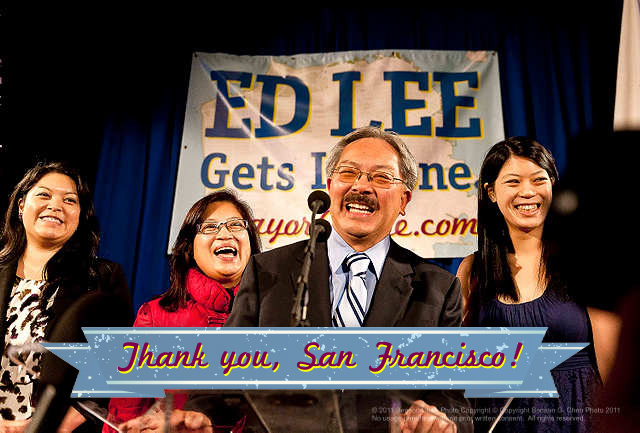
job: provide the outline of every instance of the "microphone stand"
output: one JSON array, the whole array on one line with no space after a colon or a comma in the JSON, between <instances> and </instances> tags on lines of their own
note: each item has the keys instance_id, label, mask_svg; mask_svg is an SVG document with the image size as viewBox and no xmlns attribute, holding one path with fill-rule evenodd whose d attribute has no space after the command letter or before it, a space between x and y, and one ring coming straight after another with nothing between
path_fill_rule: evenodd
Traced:
<instances>
[{"instance_id":1,"label":"microphone stand","mask_svg":"<svg viewBox=\"0 0 640 433\"><path fill-rule=\"evenodd\" d=\"M311 263L315 254L315 249L318 236L322 233L326 231L325 227L321 224L317 223L315 216L322 203L319 200L312 203L312 213L310 227L310 238L305 248L305 255L301 272L297 280L297 291L293 307L291 313L291 327L310 327L310 322L307 317L307 309L309 298L308 280Z\"/></svg>"}]
</instances>

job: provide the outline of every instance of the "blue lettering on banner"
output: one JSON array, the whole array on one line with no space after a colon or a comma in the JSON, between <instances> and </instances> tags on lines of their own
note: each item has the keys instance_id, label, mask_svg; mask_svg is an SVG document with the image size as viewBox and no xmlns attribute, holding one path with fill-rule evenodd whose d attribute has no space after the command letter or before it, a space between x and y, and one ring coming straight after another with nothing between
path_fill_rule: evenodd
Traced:
<instances>
[{"instance_id":1,"label":"blue lettering on banner","mask_svg":"<svg viewBox=\"0 0 640 433\"><path fill-rule=\"evenodd\" d=\"M261 118L260 127L254 131L256 138L267 138L278 137L291 134L302 130L308 122L310 113L311 97L309 89L298 77L292 76L283 77L266 75L257 75L257 81L263 83L260 108ZM293 89L295 96L295 110L294 115L291 121L284 125L275 125L276 98L278 86L288 86Z\"/></svg>"},{"instance_id":2,"label":"blue lettering on banner","mask_svg":"<svg viewBox=\"0 0 640 433\"><path fill-rule=\"evenodd\" d=\"M260 186L262 190L266 191L273 190L273 185L268 184L268 175L269 169L273 169L275 165L269 164L268 157L262 157L261 163L256 166L261 172L260 182Z\"/></svg>"},{"instance_id":3,"label":"blue lettering on banner","mask_svg":"<svg viewBox=\"0 0 640 433\"><path fill-rule=\"evenodd\" d=\"M449 171L449 182L455 189L460 190L467 190L471 188L471 183L458 183L458 179L471 179L471 171L468 165L463 163L457 163L452 165Z\"/></svg>"},{"instance_id":4,"label":"blue lettering on banner","mask_svg":"<svg viewBox=\"0 0 640 433\"><path fill-rule=\"evenodd\" d=\"M280 164L276 171L278 179L274 184L270 176L272 171L276 168L274 164L270 162L268 156L263 156L255 167L248 163L241 163L232 168L226 168L227 160L227 154L214 152L207 155L204 159L201 168L201 181L206 188L213 189L224 188L227 184L227 176L231 175L231 182L235 188L242 190L248 190L253 188L257 170L259 180L258 185L262 191L270 191L274 190L286 191L291 190L295 186L294 167L292 163L287 162ZM449 190L449 185L456 190L468 190L474 185L472 181L473 175L470 167L461 161L446 168L439 163L419 163L419 190L433 191L435 186L438 191ZM311 186L312 190L325 189L323 160L326 156L326 152L313 152L309 154L314 159L314 182Z\"/></svg>"},{"instance_id":5,"label":"blue lettering on banner","mask_svg":"<svg viewBox=\"0 0 640 433\"><path fill-rule=\"evenodd\" d=\"M337 129L331 129L331 136L344 136L353 131L354 127L353 113L354 109L354 82L361 81L361 72L357 71L350 71L333 74L333 81L339 81L339 125Z\"/></svg>"},{"instance_id":6,"label":"blue lettering on banner","mask_svg":"<svg viewBox=\"0 0 640 433\"><path fill-rule=\"evenodd\" d=\"M391 72L384 72L384 81L391 81L392 119L392 126L391 130L401 135L428 136L432 136L431 118L427 116L420 118L420 125L411 126L407 125L406 111L412 109L419 109L427 107L424 99L406 99L406 84L412 82L417 82L419 90L426 92L430 91L429 84L429 77L428 72L398 71Z\"/></svg>"},{"instance_id":7,"label":"blue lettering on banner","mask_svg":"<svg viewBox=\"0 0 640 433\"><path fill-rule=\"evenodd\" d=\"M285 169L291 173L294 171L293 164L289 163L283 163L278 169L278 175L280 179L286 181L286 184L281 183L281 181L277 181L276 188L279 190L291 190L294 186L294 177L290 174L285 173Z\"/></svg>"},{"instance_id":8,"label":"blue lettering on banner","mask_svg":"<svg viewBox=\"0 0 640 433\"><path fill-rule=\"evenodd\" d=\"M442 164L436 163L429 164L425 163L419 163L419 168L422 174L422 181L419 186L419 190L433 190L433 187L430 182L430 170L434 169L436 174L437 184L437 190L446 190L448 189L444 181L444 176Z\"/></svg>"},{"instance_id":9,"label":"blue lettering on banner","mask_svg":"<svg viewBox=\"0 0 640 433\"><path fill-rule=\"evenodd\" d=\"M311 98L309 89L298 77L290 76L285 77L265 75L257 75L257 81L263 83L262 89L260 111L260 125L255 131L255 137L260 138L270 138L288 135L302 130L308 123L310 114ZM217 91L216 104L213 128L205 128L205 136L212 138L249 138L252 130L252 123L250 118L242 119L243 127L233 128L229 126L230 109L246 108L246 101L240 96L229 96L229 82L240 82L240 89L251 89L253 85L253 74L248 72L226 71L211 71L211 79L217 83ZM295 99L295 109L293 117L290 122L282 125L275 125L275 117L277 108L277 94L279 86L288 86L294 91Z\"/></svg>"},{"instance_id":10,"label":"blue lettering on banner","mask_svg":"<svg viewBox=\"0 0 640 433\"><path fill-rule=\"evenodd\" d=\"M219 153L211 153L204 158L201 168L201 181L207 188L214 189L225 187L225 181L226 177L229 173L229 170L215 170L212 175L216 176L212 181L211 174L211 165L215 159L219 159L222 164L226 163L227 158L225 154Z\"/></svg>"},{"instance_id":11,"label":"blue lettering on banner","mask_svg":"<svg viewBox=\"0 0 640 433\"><path fill-rule=\"evenodd\" d=\"M242 190L248 190L253 188L257 168L259 179L259 186L262 191L269 191L275 189L283 191L291 190L294 186L295 181L292 175L294 168L292 163L283 163L278 167L277 172L279 180L274 184L270 183L269 178L269 172L276 167L271 164L267 156L262 157L260 161L255 167L248 163L241 163L235 166L232 170L228 168L215 168L217 163L223 166L227 164L227 155L223 153L211 153L204 158L201 168L201 179L202 183L206 188L213 189L224 188L227 184L227 177L231 172L231 182L235 188Z\"/></svg>"},{"instance_id":12,"label":"blue lettering on banner","mask_svg":"<svg viewBox=\"0 0 640 433\"><path fill-rule=\"evenodd\" d=\"M235 81L240 82L240 88L249 89L252 87L252 74L247 72L227 71L211 71L211 77L212 81L216 81L217 89L216 105L213 128L205 128L205 137L236 138L248 138L252 127L250 118L241 119L244 127L238 128L233 128L229 127L229 108L245 108L245 100L239 96L229 97L228 85L230 81Z\"/></svg>"},{"instance_id":13,"label":"blue lettering on banner","mask_svg":"<svg viewBox=\"0 0 640 433\"><path fill-rule=\"evenodd\" d=\"M270 138L286 136L300 131L305 128L310 119L311 105L311 96L309 88L300 78L293 76L284 77L260 74L256 76L256 81L262 83L262 89L260 105L260 125L254 132L251 118L243 118L241 127L230 127L230 109L246 108L246 100L241 96L230 96L229 88L230 82L238 82L240 89L253 89L254 75L248 72L230 71L211 71L211 80L216 82L217 94L213 127L205 129L205 137L214 138L248 138L254 133L256 138ZM470 89L479 90L479 72L433 72L433 81L440 83L440 92L442 100L443 124L435 128L435 136L446 138L482 138L482 123L480 118L474 117L468 119L468 126L460 126L458 116L458 109L476 109L477 99L471 96L457 95L456 86L465 81ZM406 89L408 84L417 83L418 89L425 93L431 91L429 72L403 71L385 71L383 75L384 80L391 82L391 130L401 135L433 137L431 116L422 116L418 125L407 125L407 110L426 109L426 99L407 99ZM347 71L333 74L333 81L339 82L338 127L330 130L331 136L344 136L354 130L355 91L355 83L362 81L362 73L358 71ZM286 86L293 90L295 102L293 118L287 123L280 125L275 123L277 108L278 91L281 86ZM238 175L238 179L250 175L248 169ZM371 120L371 125L381 125L379 121Z\"/></svg>"},{"instance_id":14,"label":"blue lettering on banner","mask_svg":"<svg viewBox=\"0 0 640 433\"><path fill-rule=\"evenodd\" d=\"M247 190L252 188L252 183L246 184L240 182L240 179L255 179L255 173L253 167L249 164L245 163L241 163L234 168L232 176L232 181L235 188L242 190Z\"/></svg>"},{"instance_id":15,"label":"blue lettering on banner","mask_svg":"<svg viewBox=\"0 0 640 433\"><path fill-rule=\"evenodd\" d=\"M434 172L437 185L437 190L443 191L449 189L445 181L445 169L440 163L418 163L419 169L421 173L421 181L418 187L419 190L433 191L434 187L431 183L431 176ZM460 180L472 178L472 173L470 168L467 164L460 162L452 165L447 171L447 177L450 185L456 190L467 190L473 185L469 182L463 183Z\"/></svg>"},{"instance_id":16,"label":"blue lettering on banner","mask_svg":"<svg viewBox=\"0 0 640 433\"><path fill-rule=\"evenodd\" d=\"M479 118L469 118L469 127L460 127L458 124L458 118L457 113L458 108L476 108L476 98L469 96L460 96L456 95L456 83L461 82L467 82L469 87L476 90L479 88L478 72L461 72L457 73L447 72L434 72L433 77L434 81L440 82L441 86L443 121L443 127L436 127L436 135L440 137L459 138L480 138L482 135L481 126L481 122Z\"/></svg>"},{"instance_id":17,"label":"blue lettering on banner","mask_svg":"<svg viewBox=\"0 0 640 433\"><path fill-rule=\"evenodd\" d=\"M321 189L326 189L326 185L323 180L323 160L326 155L326 152L312 152L311 155L315 162L315 175L314 179L315 179L314 183L311 187L312 190Z\"/></svg>"}]
</instances>

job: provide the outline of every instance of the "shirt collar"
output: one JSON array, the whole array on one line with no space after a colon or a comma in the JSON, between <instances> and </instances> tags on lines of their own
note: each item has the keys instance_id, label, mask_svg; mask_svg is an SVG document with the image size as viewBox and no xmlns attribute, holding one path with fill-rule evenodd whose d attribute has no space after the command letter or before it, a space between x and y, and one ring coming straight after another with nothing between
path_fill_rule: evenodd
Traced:
<instances>
[{"instance_id":1,"label":"shirt collar","mask_svg":"<svg viewBox=\"0 0 640 433\"><path fill-rule=\"evenodd\" d=\"M341 272L342 264L347 256L355 251L337 232L336 230L332 230L327 242L327 247L330 269L333 274ZM388 234L380 241L364 252L370 258L377 276L379 280L382 270L390 245L390 237Z\"/></svg>"}]
</instances>

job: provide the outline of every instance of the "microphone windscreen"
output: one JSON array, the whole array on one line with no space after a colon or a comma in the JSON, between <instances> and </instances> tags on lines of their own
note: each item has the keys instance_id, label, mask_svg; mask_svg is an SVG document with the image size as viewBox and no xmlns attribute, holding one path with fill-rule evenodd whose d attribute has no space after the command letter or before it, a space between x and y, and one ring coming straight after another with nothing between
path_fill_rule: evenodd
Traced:
<instances>
[{"instance_id":1,"label":"microphone windscreen","mask_svg":"<svg viewBox=\"0 0 640 433\"><path fill-rule=\"evenodd\" d=\"M308 200L309 209L314 210L314 203L319 200L321 203L316 213L324 213L329 209L330 205L330 199L329 195L325 192L321 190L315 190L309 195Z\"/></svg>"},{"instance_id":2,"label":"microphone windscreen","mask_svg":"<svg viewBox=\"0 0 640 433\"><path fill-rule=\"evenodd\" d=\"M332 229L331 225L327 220L319 218L321 219L315 219L315 223L321 226L325 229L319 233L317 239L319 241L326 241L328 238L330 234Z\"/></svg>"}]
</instances>

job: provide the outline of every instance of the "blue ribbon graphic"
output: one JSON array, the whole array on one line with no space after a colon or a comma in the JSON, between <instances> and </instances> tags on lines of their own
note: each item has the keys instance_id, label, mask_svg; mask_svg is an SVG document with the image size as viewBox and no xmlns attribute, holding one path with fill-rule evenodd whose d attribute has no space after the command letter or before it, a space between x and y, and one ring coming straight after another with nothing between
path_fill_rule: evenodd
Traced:
<instances>
[{"instance_id":1,"label":"blue ribbon graphic","mask_svg":"<svg viewBox=\"0 0 640 433\"><path fill-rule=\"evenodd\" d=\"M589 344L585 343L541 343L547 328L211 328L82 328L89 343L42 343L46 348L79 370L72 397L162 397L166 389L466 389L466 397L557 397L557 391L549 371ZM473 366L481 357L485 365ZM429 363L429 351L433 355Z\"/></svg>"}]
</instances>

